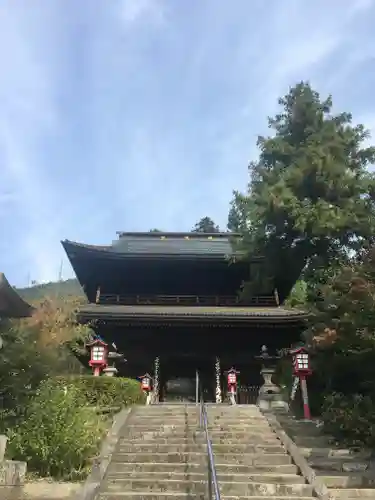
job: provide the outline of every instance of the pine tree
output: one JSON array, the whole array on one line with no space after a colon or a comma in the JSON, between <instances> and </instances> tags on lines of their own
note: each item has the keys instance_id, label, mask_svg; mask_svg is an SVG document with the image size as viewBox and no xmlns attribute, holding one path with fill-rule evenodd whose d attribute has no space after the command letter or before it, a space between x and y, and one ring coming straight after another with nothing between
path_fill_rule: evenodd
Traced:
<instances>
[{"instance_id":1,"label":"pine tree","mask_svg":"<svg viewBox=\"0 0 375 500\"><path fill-rule=\"evenodd\" d=\"M279 100L281 112L269 120L269 126L275 133L271 137L259 137L257 144L260 150L259 159L249 165L250 180L246 194L235 192L229 216L228 228L239 232L244 236L241 245L247 253L264 255L265 261L262 273L262 280L280 278L284 283L281 295L286 295L304 268L306 276L314 275L314 279L320 281L326 278L325 274L357 252L373 243L375 231L375 212L374 208L375 178L368 168L375 160L375 147L364 147L364 140L370 136L363 125L353 125L350 113L332 114L332 97L322 100L308 83L302 82L291 88L288 94Z\"/></svg>"},{"instance_id":2,"label":"pine tree","mask_svg":"<svg viewBox=\"0 0 375 500\"><path fill-rule=\"evenodd\" d=\"M204 217L197 222L192 230L192 232L206 233L216 233L221 232L219 228L210 217Z\"/></svg>"}]
</instances>

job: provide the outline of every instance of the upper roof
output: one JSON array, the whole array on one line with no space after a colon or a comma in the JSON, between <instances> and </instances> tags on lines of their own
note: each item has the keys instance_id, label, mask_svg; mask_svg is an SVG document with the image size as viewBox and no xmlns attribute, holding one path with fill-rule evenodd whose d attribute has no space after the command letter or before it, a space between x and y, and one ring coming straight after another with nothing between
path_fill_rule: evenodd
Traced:
<instances>
[{"instance_id":1,"label":"upper roof","mask_svg":"<svg viewBox=\"0 0 375 500\"><path fill-rule=\"evenodd\" d=\"M3 273L0 273L0 317L7 318L21 318L30 316L32 313L34 308L22 299L18 294L15 289L11 286Z\"/></svg>"},{"instance_id":2,"label":"upper roof","mask_svg":"<svg viewBox=\"0 0 375 500\"><path fill-rule=\"evenodd\" d=\"M107 258L132 257L138 258L155 256L160 257L166 256L167 258L180 257L226 258L236 253L232 247L232 239L239 238L239 234L229 233L203 233L181 232L117 232L119 238L106 246L90 245L74 242L67 240L61 242L64 248L67 253L69 258L78 254L87 253L87 255L95 253L98 257L100 253Z\"/></svg>"}]
</instances>

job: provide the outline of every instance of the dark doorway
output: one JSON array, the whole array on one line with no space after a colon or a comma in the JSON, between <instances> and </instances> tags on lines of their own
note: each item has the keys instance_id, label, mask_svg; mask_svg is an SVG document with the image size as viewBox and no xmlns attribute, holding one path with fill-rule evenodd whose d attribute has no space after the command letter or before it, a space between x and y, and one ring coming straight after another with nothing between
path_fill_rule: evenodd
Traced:
<instances>
[{"instance_id":1,"label":"dark doorway","mask_svg":"<svg viewBox=\"0 0 375 500\"><path fill-rule=\"evenodd\" d=\"M198 399L200 396L202 390L204 400L212 403L215 399L215 385L214 360L200 360L196 357L184 356L175 356L171 357L160 357L160 399L164 402L195 402L197 395L197 373L199 381Z\"/></svg>"}]
</instances>

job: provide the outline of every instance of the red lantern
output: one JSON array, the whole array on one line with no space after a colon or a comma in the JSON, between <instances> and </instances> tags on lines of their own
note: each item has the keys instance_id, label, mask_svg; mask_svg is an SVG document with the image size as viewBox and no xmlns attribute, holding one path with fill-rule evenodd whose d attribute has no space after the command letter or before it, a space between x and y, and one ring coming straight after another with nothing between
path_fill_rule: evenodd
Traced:
<instances>
[{"instance_id":1,"label":"red lantern","mask_svg":"<svg viewBox=\"0 0 375 500\"><path fill-rule=\"evenodd\" d=\"M152 378L147 372L146 374L140 377L141 387L141 388L144 392L149 393L152 389Z\"/></svg>"},{"instance_id":2,"label":"red lantern","mask_svg":"<svg viewBox=\"0 0 375 500\"><path fill-rule=\"evenodd\" d=\"M237 386L237 375L240 373L232 367L227 373L227 380L228 388L230 392L236 392Z\"/></svg>"},{"instance_id":3,"label":"red lantern","mask_svg":"<svg viewBox=\"0 0 375 500\"><path fill-rule=\"evenodd\" d=\"M295 376L307 376L311 375L312 371L310 365L310 360L308 352L303 346L299 348L291 351L293 358L293 368Z\"/></svg>"},{"instance_id":4,"label":"red lantern","mask_svg":"<svg viewBox=\"0 0 375 500\"><path fill-rule=\"evenodd\" d=\"M99 339L95 339L94 341L85 346L90 348L90 357L89 366L93 368L93 372L94 376L99 376L102 370L107 367L108 351L108 345L103 341Z\"/></svg>"},{"instance_id":5,"label":"red lantern","mask_svg":"<svg viewBox=\"0 0 375 500\"><path fill-rule=\"evenodd\" d=\"M311 420L311 415L309 405L308 396L308 392L306 378L312 374L312 370L311 370L309 354L305 347L301 347L290 351L293 358L293 367L294 375L300 379L300 383L303 401L304 416L305 420Z\"/></svg>"}]
</instances>

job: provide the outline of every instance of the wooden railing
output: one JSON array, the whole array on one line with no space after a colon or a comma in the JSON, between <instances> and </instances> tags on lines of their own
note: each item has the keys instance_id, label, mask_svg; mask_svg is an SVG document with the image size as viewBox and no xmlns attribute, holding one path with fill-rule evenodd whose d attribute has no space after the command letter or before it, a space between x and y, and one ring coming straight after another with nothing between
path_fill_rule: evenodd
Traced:
<instances>
[{"instance_id":1,"label":"wooden railing","mask_svg":"<svg viewBox=\"0 0 375 500\"><path fill-rule=\"evenodd\" d=\"M238 296L202 295L197 296L193 295L138 295L106 294L100 294L97 298L97 303L102 304L138 305L169 305L192 306L237 306L242 307L247 306L270 307L278 305L274 296L265 296L253 297L249 299L240 299Z\"/></svg>"}]
</instances>

